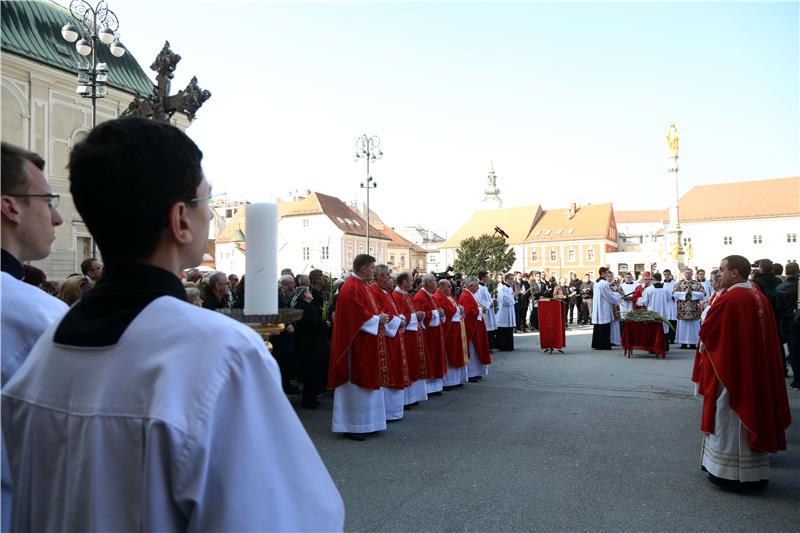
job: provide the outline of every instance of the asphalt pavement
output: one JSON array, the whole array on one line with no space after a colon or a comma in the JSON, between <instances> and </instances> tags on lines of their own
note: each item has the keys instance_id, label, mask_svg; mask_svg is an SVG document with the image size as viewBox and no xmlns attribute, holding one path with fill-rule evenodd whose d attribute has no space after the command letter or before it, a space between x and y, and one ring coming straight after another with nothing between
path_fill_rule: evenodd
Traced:
<instances>
[{"instance_id":1,"label":"asphalt pavement","mask_svg":"<svg viewBox=\"0 0 800 533\"><path fill-rule=\"evenodd\" d=\"M800 531L800 421L787 431L788 450L771 457L771 482L765 490L751 494L733 494L710 484L700 469L700 414L702 397L695 397L690 377L694 352L672 348L665 361L639 351L628 360L619 347L607 353L590 350L591 328L568 331L566 354L543 354L537 333L515 335L515 352L495 352L489 376L478 384L468 384L406 411L404 420L389 424L388 429L362 442L351 441L331 432L331 397L325 396L318 410L297 410L345 500L347 531L689 531ZM793 413L800 413L800 392L788 391Z\"/></svg>"}]
</instances>

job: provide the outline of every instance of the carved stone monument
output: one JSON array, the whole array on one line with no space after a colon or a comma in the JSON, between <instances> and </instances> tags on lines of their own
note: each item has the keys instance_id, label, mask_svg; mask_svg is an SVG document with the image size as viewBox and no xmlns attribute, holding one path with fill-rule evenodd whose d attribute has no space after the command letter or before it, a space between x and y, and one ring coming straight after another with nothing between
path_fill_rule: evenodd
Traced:
<instances>
[{"instance_id":1,"label":"carved stone monument","mask_svg":"<svg viewBox=\"0 0 800 533\"><path fill-rule=\"evenodd\" d=\"M169 95L171 83L177 64L181 60L181 56L171 51L168 40L150 68L157 73L156 79L157 83L152 95L143 97L137 94L135 98L121 116L127 116L148 118L162 122L168 122L175 112L183 112L190 120L194 120L196 113L200 108L211 96L210 91L201 89L198 85L197 78L193 77L187 87L174 95Z\"/></svg>"}]
</instances>

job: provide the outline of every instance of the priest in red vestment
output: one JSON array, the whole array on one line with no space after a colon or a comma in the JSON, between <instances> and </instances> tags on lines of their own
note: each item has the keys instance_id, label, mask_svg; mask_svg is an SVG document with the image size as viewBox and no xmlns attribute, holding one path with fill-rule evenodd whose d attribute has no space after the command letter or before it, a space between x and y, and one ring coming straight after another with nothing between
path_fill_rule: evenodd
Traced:
<instances>
[{"instance_id":1,"label":"priest in red vestment","mask_svg":"<svg viewBox=\"0 0 800 533\"><path fill-rule=\"evenodd\" d=\"M388 315L380 311L375 295L367 284L373 280L375 260L371 255L359 254L353 262L353 272L339 289L333 324L328 381L328 387L334 390L333 431L343 433L346 437L356 440L364 440L364 434L386 429L385 408L381 386L389 381L388 353L384 329L389 319Z\"/></svg>"},{"instance_id":2,"label":"priest in red vestment","mask_svg":"<svg viewBox=\"0 0 800 533\"><path fill-rule=\"evenodd\" d=\"M638 306L643 308L647 306L643 306L639 305L639 299L643 296L644 290L650 285L651 279L651 275L649 271L642 273L639 285L635 288L632 297L632 305L635 310Z\"/></svg>"},{"instance_id":3,"label":"priest in red vestment","mask_svg":"<svg viewBox=\"0 0 800 533\"><path fill-rule=\"evenodd\" d=\"M383 384L384 402L387 421L395 421L403 418L405 392L404 389L409 386L409 378L406 353L403 338L406 322L406 318L398 309L391 295L392 283L388 266L382 264L375 267L375 282L369 287L375 295L380 311L390 317L384 328L388 356L389 376L388 382Z\"/></svg>"},{"instance_id":4,"label":"priest in red vestment","mask_svg":"<svg viewBox=\"0 0 800 533\"><path fill-rule=\"evenodd\" d=\"M443 279L438 282L437 290L434 294L434 299L438 307L444 310L445 316L444 328L445 344L447 355L447 371L443 383L445 390L461 386L468 381L467 369L468 353L466 334L462 318L463 310L456 300L452 297L452 288L449 280Z\"/></svg>"},{"instance_id":5,"label":"priest in red vestment","mask_svg":"<svg viewBox=\"0 0 800 533\"><path fill-rule=\"evenodd\" d=\"M440 395L443 388L443 378L446 372L446 352L443 331L441 324L445 313L436 304L433 298L436 285L436 277L429 273L422 276L422 285L419 290L414 296L414 304L417 310L424 311L425 316L421 324L424 328L426 359L427 366L426 371L427 378L426 385L428 395Z\"/></svg>"},{"instance_id":6,"label":"priest in red vestment","mask_svg":"<svg viewBox=\"0 0 800 533\"><path fill-rule=\"evenodd\" d=\"M713 483L738 490L764 486L769 478L769 454L786 448L785 431L791 420L776 325L769 301L747 280L751 264L745 257L733 255L723 259L720 265L722 292L709 309L700 330L700 344L692 377L704 399L701 427L703 433L702 466Z\"/></svg>"},{"instance_id":7,"label":"priest in red vestment","mask_svg":"<svg viewBox=\"0 0 800 533\"><path fill-rule=\"evenodd\" d=\"M416 310L412 297L408 292L411 288L413 281L409 273L405 272L398 275L396 281L397 285L392 294L398 309L406 319L406 326L403 335L407 359L410 384L405 390L404 405L409 406L414 406L420 401L427 401L426 380L426 365L425 342L423 330L421 324L425 316L425 312Z\"/></svg>"},{"instance_id":8,"label":"priest in red vestment","mask_svg":"<svg viewBox=\"0 0 800 533\"><path fill-rule=\"evenodd\" d=\"M491 358L487 332L485 326L485 311L478 299L479 279L473 276L468 276L464 283L464 289L458 300L463 309L463 318L467 339L469 356L468 367L468 378L470 382L476 382L488 374L488 367L491 363Z\"/></svg>"}]
</instances>

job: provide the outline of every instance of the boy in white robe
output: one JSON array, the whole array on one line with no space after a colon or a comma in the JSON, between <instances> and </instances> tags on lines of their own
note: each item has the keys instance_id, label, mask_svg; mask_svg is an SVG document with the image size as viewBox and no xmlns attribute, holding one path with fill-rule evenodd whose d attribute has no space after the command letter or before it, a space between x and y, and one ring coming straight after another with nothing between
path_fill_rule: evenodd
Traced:
<instances>
[{"instance_id":1,"label":"boy in white robe","mask_svg":"<svg viewBox=\"0 0 800 533\"><path fill-rule=\"evenodd\" d=\"M72 198L102 252L107 267L99 283L43 334L23 366L2 390L2 413L14 486L12 531L247 531L342 530L344 519L343 502L318 454L282 390L280 372L259 334L221 314L188 304L177 273L200 262L208 236L210 187L201 170L202 153L180 129L152 120L128 118L107 121L93 129L72 151L69 166Z\"/></svg>"}]
</instances>

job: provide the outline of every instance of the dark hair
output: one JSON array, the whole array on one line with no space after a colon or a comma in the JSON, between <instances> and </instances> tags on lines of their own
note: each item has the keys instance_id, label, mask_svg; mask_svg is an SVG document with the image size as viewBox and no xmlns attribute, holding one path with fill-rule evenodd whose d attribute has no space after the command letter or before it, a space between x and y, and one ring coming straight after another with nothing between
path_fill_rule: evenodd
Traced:
<instances>
[{"instance_id":1,"label":"dark hair","mask_svg":"<svg viewBox=\"0 0 800 533\"><path fill-rule=\"evenodd\" d=\"M373 256L366 254L360 254L355 257L353 264L353 272L357 272L363 267L376 262L376 260Z\"/></svg>"},{"instance_id":2,"label":"dark hair","mask_svg":"<svg viewBox=\"0 0 800 533\"><path fill-rule=\"evenodd\" d=\"M604 276L605 274L608 270L608 268L604 267L600 267L598 271L600 276Z\"/></svg>"},{"instance_id":3,"label":"dark hair","mask_svg":"<svg viewBox=\"0 0 800 533\"><path fill-rule=\"evenodd\" d=\"M707 272L703 269L697 269L696 273L697 272L698 273L702 272L704 274Z\"/></svg>"},{"instance_id":4,"label":"dark hair","mask_svg":"<svg viewBox=\"0 0 800 533\"><path fill-rule=\"evenodd\" d=\"M772 269L773 273L777 276L781 276L783 274L784 268L780 263L773 263Z\"/></svg>"},{"instance_id":5,"label":"dark hair","mask_svg":"<svg viewBox=\"0 0 800 533\"><path fill-rule=\"evenodd\" d=\"M24 161L27 160L31 162L40 170L44 170L44 161L42 157L35 153L2 141L0 152L0 188L2 194L19 194L27 192L29 185L27 175L24 170ZM23 198L22 201L27 201L27 198Z\"/></svg>"},{"instance_id":6,"label":"dark hair","mask_svg":"<svg viewBox=\"0 0 800 533\"><path fill-rule=\"evenodd\" d=\"M96 258L92 257L93 258L88 258L83 260L80 265L81 273L82 271L83 275L88 275L88 272L91 270L92 266L97 260Z\"/></svg>"},{"instance_id":7,"label":"dark hair","mask_svg":"<svg viewBox=\"0 0 800 533\"><path fill-rule=\"evenodd\" d=\"M792 276L796 275L800 273L800 266L795 262L788 262L785 268L785 272L787 276Z\"/></svg>"},{"instance_id":8,"label":"dark hair","mask_svg":"<svg viewBox=\"0 0 800 533\"><path fill-rule=\"evenodd\" d=\"M38 287L42 288L46 280L46 275L44 271L32 265L27 264L23 264L24 281L29 284Z\"/></svg>"},{"instance_id":9,"label":"dark hair","mask_svg":"<svg viewBox=\"0 0 800 533\"><path fill-rule=\"evenodd\" d=\"M90 131L86 139L75 146L69 159L70 189L76 207L87 227L94 237L107 263L122 262L145 258L152 254L160 241L162 230L166 227L168 212L176 202L190 202L196 197L196 190L203 178L201 166L202 153L187 135L174 126L147 119L135 118L124 118L105 122Z\"/></svg>"},{"instance_id":10,"label":"dark hair","mask_svg":"<svg viewBox=\"0 0 800 533\"><path fill-rule=\"evenodd\" d=\"M731 255L724 258L723 260L727 262L727 266L728 270L736 269L739 275L739 276L746 279L749 275L751 271L751 264L749 260L742 256L738 255Z\"/></svg>"},{"instance_id":11,"label":"dark hair","mask_svg":"<svg viewBox=\"0 0 800 533\"><path fill-rule=\"evenodd\" d=\"M488 271L479 271L477 275L478 279L480 279L487 275L488 275Z\"/></svg>"},{"instance_id":12,"label":"dark hair","mask_svg":"<svg viewBox=\"0 0 800 533\"><path fill-rule=\"evenodd\" d=\"M652 277L657 282L662 280L662 274L658 272L657 272L653 274Z\"/></svg>"},{"instance_id":13,"label":"dark hair","mask_svg":"<svg viewBox=\"0 0 800 533\"><path fill-rule=\"evenodd\" d=\"M769 259L765 258L756 261L754 265L765 272L772 272L773 262Z\"/></svg>"},{"instance_id":14,"label":"dark hair","mask_svg":"<svg viewBox=\"0 0 800 533\"><path fill-rule=\"evenodd\" d=\"M403 272L398 275L396 279L396 284L399 286L405 282L407 280L411 279L411 275L407 272Z\"/></svg>"}]
</instances>

